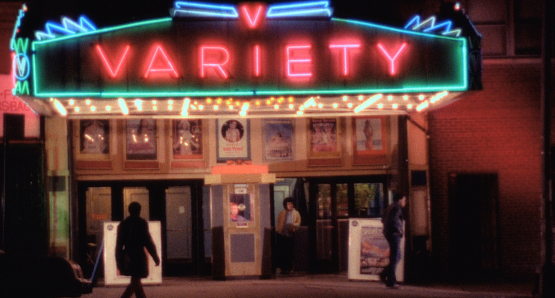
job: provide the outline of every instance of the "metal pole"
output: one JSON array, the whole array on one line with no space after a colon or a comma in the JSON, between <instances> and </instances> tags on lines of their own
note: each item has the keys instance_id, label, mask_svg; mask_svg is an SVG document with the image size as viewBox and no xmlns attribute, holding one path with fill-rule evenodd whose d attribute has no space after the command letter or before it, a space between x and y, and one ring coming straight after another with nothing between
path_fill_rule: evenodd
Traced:
<instances>
[{"instance_id":1,"label":"metal pole","mask_svg":"<svg viewBox=\"0 0 555 298\"><path fill-rule=\"evenodd\" d=\"M552 0L544 0L543 30L542 49L542 67L541 88L542 92L541 97L541 110L543 123L542 132L543 141L542 148L542 185L543 207L543 215L545 223L544 230L544 245L542 255L543 262L539 288L541 297L553 297L555 293L553 259L553 245L552 216L551 185L551 146L550 142L551 124L551 67L552 45L552 34L551 13L553 6Z\"/></svg>"}]
</instances>

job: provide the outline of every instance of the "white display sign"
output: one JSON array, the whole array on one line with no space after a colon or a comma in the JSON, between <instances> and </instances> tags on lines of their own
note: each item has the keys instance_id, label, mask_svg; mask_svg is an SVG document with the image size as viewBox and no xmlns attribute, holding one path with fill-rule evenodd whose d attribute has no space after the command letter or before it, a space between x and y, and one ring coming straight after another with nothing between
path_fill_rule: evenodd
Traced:
<instances>
[{"instance_id":1,"label":"white display sign","mask_svg":"<svg viewBox=\"0 0 555 298\"><path fill-rule=\"evenodd\" d=\"M389 263L389 245L382 233L383 225L380 219L365 219L351 218L349 221L349 251L348 278L351 280L380 280L379 275ZM404 281L404 253L405 241L403 236L401 243L401 259L397 267L396 273L397 281L401 282Z\"/></svg>"},{"instance_id":2,"label":"white display sign","mask_svg":"<svg viewBox=\"0 0 555 298\"><path fill-rule=\"evenodd\" d=\"M130 283L130 277L119 274L116 263L115 253L117 236L117 228L120 222L105 222L103 227L104 235L104 251L103 255L104 259L104 273L105 285L125 285ZM155 260L147 253L148 258L149 274L147 278L142 279L142 284L162 284L162 264L159 266L155 266ZM158 255L162 260L161 249L161 223L158 221L149 221L149 230L157 250Z\"/></svg>"}]
</instances>

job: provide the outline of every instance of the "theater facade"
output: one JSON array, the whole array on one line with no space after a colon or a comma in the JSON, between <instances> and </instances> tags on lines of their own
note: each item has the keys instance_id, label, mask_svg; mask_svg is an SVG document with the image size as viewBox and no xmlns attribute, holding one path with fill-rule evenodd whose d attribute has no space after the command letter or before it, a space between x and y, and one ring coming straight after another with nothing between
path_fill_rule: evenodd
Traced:
<instances>
[{"instance_id":1,"label":"theater facade","mask_svg":"<svg viewBox=\"0 0 555 298\"><path fill-rule=\"evenodd\" d=\"M349 255L349 218L379 218L396 190L407 194L405 253L409 272L415 252L430 249L431 228L426 113L443 107L481 88L480 36L456 6L451 7L455 21L442 16L415 16L401 29L363 21L335 18L327 1L274 4L248 3L233 5L176 1L167 16L99 29L85 12L77 20L61 16L28 33L17 28L26 22L27 6L21 8L11 43L13 63L14 94L44 119L47 190L48 247L51 253L76 259L90 275L103 245L103 223L124 219L129 202L140 201L145 219L161 222L161 248L165 275L210 274L215 251L215 195L210 186L215 175L258 175L257 181L268 186L268 198L260 196L262 210L251 218L263 217L273 228L284 198L292 196L302 217L302 225L297 234L295 268L300 271L323 272L346 271ZM235 184L235 193L251 191L249 181ZM265 183L265 174L275 177Z\"/></svg>"}]
</instances>

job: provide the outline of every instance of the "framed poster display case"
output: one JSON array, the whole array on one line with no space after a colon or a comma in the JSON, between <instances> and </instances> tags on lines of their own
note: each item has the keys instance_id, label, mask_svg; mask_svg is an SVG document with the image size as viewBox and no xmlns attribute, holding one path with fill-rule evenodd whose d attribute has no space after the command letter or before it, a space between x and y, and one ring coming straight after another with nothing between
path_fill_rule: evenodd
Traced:
<instances>
[{"instance_id":1,"label":"framed poster display case","mask_svg":"<svg viewBox=\"0 0 555 298\"><path fill-rule=\"evenodd\" d=\"M76 142L75 150L76 156L76 169L112 169L111 153L116 140L113 132L115 125L111 120L103 119L84 119L76 121L77 125L73 126L76 128L75 138Z\"/></svg>"},{"instance_id":2,"label":"framed poster display case","mask_svg":"<svg viewBox=\"0 0 555 298\"><path fill-rule=\"evenodd\" d=\"M341 166L341 140L340 133L339 118L312 118L309 120L308 135L309 135L308 142L308 148L309 166Z\"/></svg>"},{"instance_id":3,"label":"framed poster display case","mask_svg":"<svg viewBox=\"0 0 555 298\"><path fill-rule=\"evenodd\" d=\"M372 116L370 117L359 117L353 118L352 126L353 128L353 159L355 165L382 165L386 163L386 139L386 116Z\"/></svg>"}]
</instances>

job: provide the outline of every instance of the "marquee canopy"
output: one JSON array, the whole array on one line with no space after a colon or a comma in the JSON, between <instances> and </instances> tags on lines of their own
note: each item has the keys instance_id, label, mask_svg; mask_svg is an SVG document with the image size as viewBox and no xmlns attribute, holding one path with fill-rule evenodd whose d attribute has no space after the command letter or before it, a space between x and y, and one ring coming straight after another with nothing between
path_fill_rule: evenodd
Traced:
<instances>
[{"instance_id":1,"label":"marquee canopy","mask_svg":"<svg viewBox=\"0 0 555 298\"><path fill-rule=\"evenodd\" d=\"M328 1L277 4L251 3L228 5L175 1L168 17L98 29L85 15L76 20L62 17L60 22L47 22L43 28L37 28L33 38L20 37L17 28L25 17L26 7L21 9L11 45L13 55L14 93L24 100L36 111L46 115L58 114L72 118L183 118L214 118L240 115L251 118L373 115L404 114L414 111L426 111L449 103L459 98L466 91L480 88L481 56L476 36L461 36L462 30L452 22L434 17L422 19L418 16L408 21L405 28L392 28L368 22L334 18Z\"/></svg>"}]
</instances>

